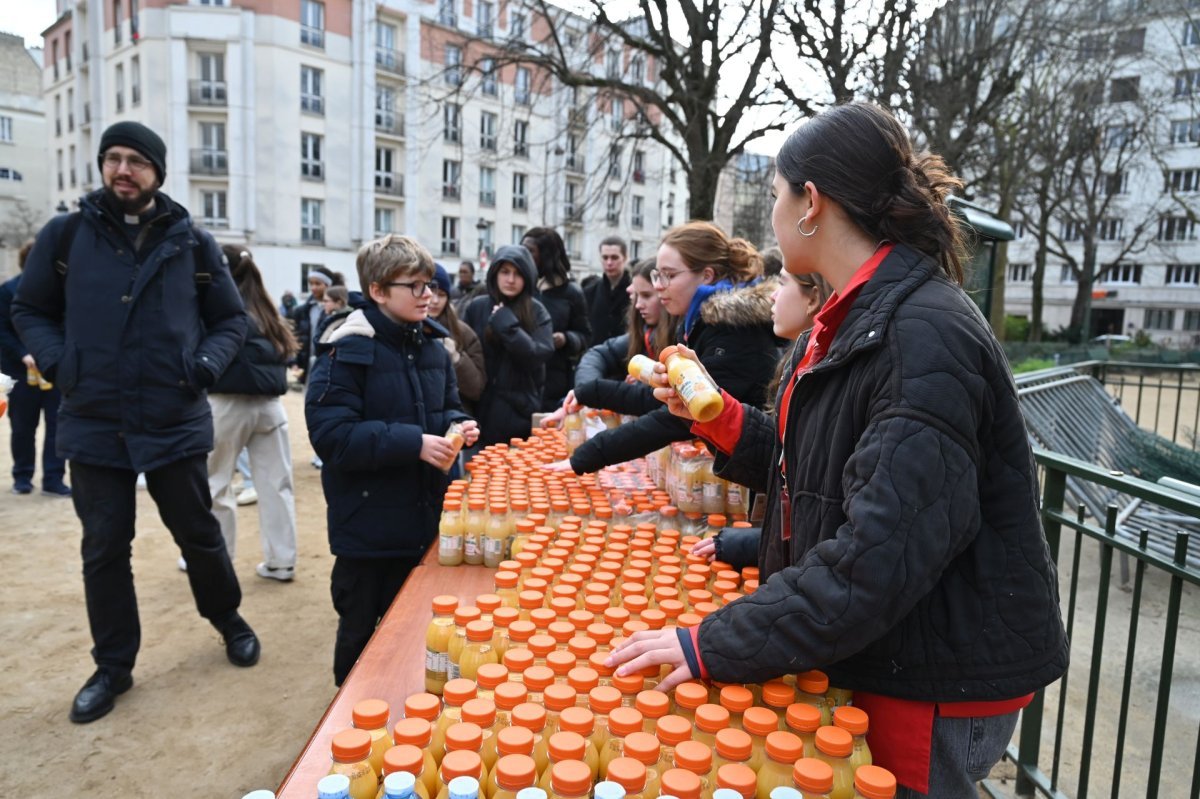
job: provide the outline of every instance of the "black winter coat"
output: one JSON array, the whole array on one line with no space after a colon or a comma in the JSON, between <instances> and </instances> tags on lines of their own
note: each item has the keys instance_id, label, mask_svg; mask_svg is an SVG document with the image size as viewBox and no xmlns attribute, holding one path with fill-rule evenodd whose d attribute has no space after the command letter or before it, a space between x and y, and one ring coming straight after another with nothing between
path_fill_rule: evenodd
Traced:
<instances>
[{"instance_id":1,"label":"black winter coat","mask_svg":"<svg viewBox=\"0 0 1200 799\"><path fill-rule=\"evenodd\" d=\"M713 680L754 682L814 668L825 670L834 685L906 699L949 702L1002 700L1026 695L1057 679L1066 669L1069 648L1059 612L1057 577L1039 520L1035 469L1006 356L971 300L926 256L898 244L859 293L823 360L801 377L792 395L783 450L791 502L791 517L781 522L779 444L775 420L747 406L742 436L731 456L717 455L718 474L768 494L759 553L761 587L706 618L699 630L700 655Z\"/></svg>"},{"instance_id":2,"label":"black winter coat","mask_svg":"<svg viewBox=\"0 0 1200 799\"><path fill-rule=\"evenodd\" d=\"M209 391L213 394L232 394L258 396L279 396L287 393L287 359L279 353L259 328L253 317L248 315L248 333L245 341L232 362Z\"/></svg>"},{"instance_id":3,"label":"black winter coat","mask_svg":"<svg viewBox=\"0 0 1200 799\"><path fill-rule=\"evenodd\" d=\"M469 418L461 409L449 356L437 340L447 334L441 326L429 321L419 326L393 323L375 307L354 312L333 335L331 344L318 358L307 387L305 411L310 441L323 462L321 477L326 501L329 544L333 555L360 558L422 556L437 533L442 499L449 480L440 470L419 459L424 434L443 435L452 422Z\"/></svg>"},{"instance_id":4,"label":"black winter coat","mask_svg":"<svg viewBox=\"0 0 1200 799\"><path fill-rule=\"evenodd\" d=\"M612 286L606 276L602 274L595 280L582 286L588 310L588 316L592 334L592 341L598 344L624 334L627 328L627 318L631 303L628 291L631 281L631 275L626 269L616 286Z\"/></svg>"},{"instance_id":5,"label":"black winter coat","mask_svg":"<svg viewBox=\"0 0 1200 799\"><path fill-rule=\"evenodd\" d=\"M556 350L546 364L545 386L540 410L555 411L561 404L566 394L574 385L575 363L593 340L583 292L575 282L570 281L561 285L543 290L536 297L549 313L552 321L552 332L564 334L566 341L564 347Z\"/></svg>"},{"instance_id":6,"label":"black winter coat","mask_svg":"<svg viewBox=\"0 0 1200 799\"><path fill-rule=\"evenodd\" d=\"M19 380L24 380L26 376L26 367L22 360L28 351L18 335L11 319L13 303L22 277L18 275L3 283L0 283L0 372Z\"/></svg>"},{"instance_id":7,"label":"black winter coat","mask_svg":"<svg viewBox=\"0 0 1200 799\"><path fill-rule=\"evenodd\" d=\"M774 283L761 283L711 295L703 304L699 318L688 335L686 345L694 349L716 383L734 396L759 408L764 404L766 389L773 378L777 363L777 351L772 330L770 296L774 289ZM671 414L665 406L660 405L633 423L599 433L577 449L570 459L573 470L578 474L597 471L605 466L641 457L673 442L692 438L689 424Z\"/></svg>"},{"instance_id":8,"label":"black winter coat","mask_svg":"<svg viewBox=\"0 0 1200 799\"><path fill-rule=\"evenodd\" d=\"M68 258L70 266L64 281L53 264L68 215L57 217L42 229L27 262L13 310L13 322L45 376L62 390L63 400L58 419L57 453L66 458L95 465L147 471L212 449L212 415L204 393L237 355L247 328L247 316L223 254L209 234L194 227L186 210L161 193L156 195L156 212L139 251L124 230L119 213L106 207L101 189L80 199L81 218ZM198 282L197 273L209 275L211 282Z\"/></svg>"},{"instance_id":9,"label":"black winter coat","mask_svg":"<svg viewBox=\"0 0 1200 799\"><path fill-rule=\"evenodd\" d=\"M654 398L652 388L642 383L626 383L629 334L624 334L615 338L611 338L588 349L581 359L576 372L575 393L577 401L589 407L610 410L618 413L639 416L661 408L661 403Z\"/></svg>"}]
</instances>

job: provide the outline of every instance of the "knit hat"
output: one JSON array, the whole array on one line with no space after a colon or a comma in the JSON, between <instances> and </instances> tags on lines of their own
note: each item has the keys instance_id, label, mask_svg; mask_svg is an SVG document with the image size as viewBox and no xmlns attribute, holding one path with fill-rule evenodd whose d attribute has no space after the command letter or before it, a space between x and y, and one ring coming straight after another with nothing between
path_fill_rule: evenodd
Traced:
<instances>
[{"instance_id":1,"label":"knit hat","mask_svg":"<svg viewBox=\"0 0 1200 799\"><path fill-rule=\"evenodd\" d=\"M435 262L435 270L434 283L439 290L448 295L451 293L451 283L448 272L440 263Z\"/></svg>"},{"instance_id":2,"label":"knit hat","mask_svg":"<svg viewBox=\"0 0 1200 799\"><path fill-rule=\"evenodd\" d=\"M159 183L163 183L165 179L166 156L167 152L165 143L155 132L140 123L132 121L122 121L113 124L107 128L101 136L98 157L98 163L102 171L104 156L108 148L115 146L124 146L135 150L152 163L156 171Z\"/></svg>"}]
</instances>

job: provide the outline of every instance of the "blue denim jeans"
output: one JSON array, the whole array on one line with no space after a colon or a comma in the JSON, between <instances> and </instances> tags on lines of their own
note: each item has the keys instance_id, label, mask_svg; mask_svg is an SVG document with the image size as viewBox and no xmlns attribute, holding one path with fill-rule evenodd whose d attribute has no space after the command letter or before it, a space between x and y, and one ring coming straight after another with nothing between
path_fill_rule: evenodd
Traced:
<instances>
[{"instance_id":1,"label":"blue denim jeans","mask_svg":"<svg viewBox=\"0 0 1200 799\"><path fill-rule=\"evenodd\" d=\"M915 799L920 796L935 799L976 799L978 795L976 783L986 778L991 769L1002 757L1016 727L1019 712L999 716L966 718L952 718L936 716L933 723L930 762L929 791L926 795L900 785L896 795L897 799Z\"/></svg>"}]
</instances>

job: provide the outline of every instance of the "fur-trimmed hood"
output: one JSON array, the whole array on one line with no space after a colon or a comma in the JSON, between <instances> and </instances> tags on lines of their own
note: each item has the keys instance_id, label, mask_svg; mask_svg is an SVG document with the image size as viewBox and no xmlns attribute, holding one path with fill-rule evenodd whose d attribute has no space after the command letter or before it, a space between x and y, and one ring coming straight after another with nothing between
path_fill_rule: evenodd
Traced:
<instances>
[{"instance_id":1,"label":"fur-trimmed hood","mask_svg":"<svg viewBox=\"0 0 1200 799\"><path fill-rule=\"evenodd\" d=\"M732 327L750 327L772 323L772 303L771 296L778 286L778 278L770 277L752 285L738 287L733 290L715 293L705 300L700 310L701 319L708 325L724 325Z\"/></svg>"}]
</instances>

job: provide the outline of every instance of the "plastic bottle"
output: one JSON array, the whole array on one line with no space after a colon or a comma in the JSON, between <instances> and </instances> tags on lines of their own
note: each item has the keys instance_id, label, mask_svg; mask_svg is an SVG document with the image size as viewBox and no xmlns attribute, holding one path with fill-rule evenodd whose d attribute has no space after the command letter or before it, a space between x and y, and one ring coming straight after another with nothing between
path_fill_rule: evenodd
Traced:
<instances>
[{"instance_id":1,"label":"plastic bottle","mask_svg":"<svg viewBox=\"0 0 1200 799\"><path fill-rule=\"evenodd\" d=\"M655 371L656 361L645 355L637 354L630 359L627 366L627 374L640 382L648 385L652 385L651 378Z\"/></svg>"},{"instance_id":2,"label":"plastic bottle","mask_svg":"<svg viewBox=\"0 0 1200 799\"><path fill-rule=\"evenodd\" d=\"M683 799L701 799L701 792L702 786L700 777L691 771L678 768L672 768L665 771L660 778L660 789L663 795L668 795Z\"/></svg>"},{"instance_id":3,"label":"plastic bottle","mask_svg":"<svg viewBox=\"0 0 1200 799\"><path fill-rule=\"evenodd\" d=\"M796 675L796 682L797 694L795 698L796 702L813 705L821 711L823 727L832 724L831 710L825 694L829 686L828 678L822 671L813 670Z\"/></svg>"},{"instance_id":4,"label":"plastic bottle","mask_svg":"<svg viewBox=\"0 0 1200 799\"><path fill-rule=\"evenodd\" d=\"M711 748L715 746L717 733L729 726L729 712L719 705L706 703L699 706L695 712L695 723L693 733L693 739L702 743L706 746Z\"/></svg>"},{"instance_id":5,"label":"plastic bottle","mask_svg":"<svg viewBox=\"0 0 1200 799\"><path fill-rule=\"evenodd\" d=\"M443 510L439 524L438 564L442 566L457 566L462 564L464 555L464 523L462 515L460 501L447 499L443 503Z\"/></svg>"},{"instance_id":6,"label":"plastic bottle","mask_svg":"<svg viewBox=\"0 0 1200 799\"><path fill-rule=\"evenodd\" d=\"M387 765L389 753L405 745L416 750L421 754L421 764L406 770L418 777L423 784L426 799L436 795L438 787L437 776L438 765L430 749L432 734L432 725L424 719L413 717L398 720L393 729L393 738L395 746L385 754L384 773L390 773Z\"/></svg>"},{"instance_id":7,"label":"plastic bottle","mask_svg":"<svg viewBox=\"0 0 1200 799\"><path fill-rule=\"evenodd\" d=\"M627 793L623 785L612 781L601 781L596 784L593 793L594 799L626 799Z\"/></svg>"},{"instance_id":8,"label":"plastic bottle","mask_svg":"<svg viewBox=\"0 0 1200 799\"><path fill-rule=\"evenodd\" d=\"M547 799L547 793L539 788L534 787L524 789L517 794L517 799Z\"/></svg>"},{"instance_id":9,"label":"plastic bottle","mask_svg":"<svg viewBox=\"0 0 1200 799\"><path fill-rule=\"evenodd\" d=\"M370 734L364 730L349 728L334 735L331 747L332 764L330 774L343 774L350 780L350 799L375 799L379 786L379 781L369 761L372 748L372 739Z\"/></svg>"},{"instance_id":10,"label":"plastic bottle","mask_svg":"<svg viewBox=\"0 0 1200 799\"><path fill-rule=\"evenodd\" d=\"M317 782L317 793L318 799L350 799L350 780L343 774L331 774L323 777Z\"/></svg>"},{"instance_id":11,"label":"plastic bottle","mask_svg":"<svg viewBox=\"0 0 1200 799\"><path fill-rule=\"evenodd\" d=\"M642 713L643 719L643 730L648 733L654 734L658 720L670 713L670 697L661 691L653 690L646 690L639 693L635 701L635 709Z\"/></svg>"},{"instance_id":12,"label":"plastic bottle","mask_svg":"<svg viewBox=\"0 0 1200 799\"><path fill-rule=\"evenodd\" d=\"M788 707L785 718L788 729L800 737L804 744L805 750L805 757L816 757L815 740L815 734L821 725L821 714L819 709L812 705L800 703L794 703Z\"/></svg>"},{"instance_id":13,"label":"plastic bottle","mask_svg":"<svg viewBox=\"0 0 1200 799\"><path fill-rule=\"evenodd\" d=\"M803 799L801 793L791 786L781 786L774 789L771 793L771 799Z\"/></svg>"},{"instance_id":14,"label":"plastic bottle","mask_svg":"<svg viewBox=\"0 0 1200 799\"><path fill-rule=\"evenodd\" d=\"M481 756L484 762L485 770L490 774L498 759L496 734L497 710L495 703L491 700L477 697L463 704L462 717L465 722L473 723L480 727L482 734ZM488 793L486 783L483 790Z\"/></svg>"},{"instance_id":15,"label":"plastic bottle","mask_svg":"<svg viewBox=\"0 0 1200 799\"><path fill-rule=\"evenodd\" d=\"M647 770L647 781L643 796L650 797L658 796L660 789L660 773L658 769L661 748L657 738L653 734L642 732L634 732L626 736L623 748L623 756L631 758L643 764Z\"/></svg>"},{"instance_id":16,"label":"plastic bottle","mask_svg":"<svg viewBox=\"0 0 1200 799\"><path fill-rule=\"evenodd\" d=\"M406 718L417 718L427 721L431 727L431 741L429 748L433 755L436 764L440 766L441 751L434 751L432 743L442 710L442 701L436 696L427 692L417 694L413 694L406 698L404 705L404 714ZM436 794L436 790L432 792Z\"/></svg>"},{"instance_id":17,"label":"plastic bottle","mask_svg":"<svg viewBox=\"0 0 1200 799\"><path fill-rule=\"evenodd\" d=\"M509 539L511 526L507 504L495 502L489 506L489 514L482 535L483 565L490 568L497 568L499 564L504 558L504 551Z\"/></svg>"},{"instance_id":18,"label":"plastic bottle","mask_svg":"<svg viewBox=\"0 0 1200 799\"><path fill-rule=\"evenodd\" d=\"M814 758L803 757L797 760L793 767L793 785L804 799L829 799L834 785L834 776L833 769L824 761Z\"/></svg>"},{"instance_id":19,"label":"plastic bottle","mask_svg":"<svg viewBox=\"0 0 1200 799\"><path fill-rule=\"evenodd\" d=\"M542 692L542 703L547 710L546 734L551 736L559 731L559 715L564 709L576 706L577 695L575 689L568 685L556 683L545 687Z\"/></svg>"},{"instance_id":20,"label":"plastic bottle","mask_svg":"<svg viewBox=\"0 0 1200 799\"><path fill-rule=\"evenodd\" d=\"M700 789L702 799L711 799L712 793L716 787L713 772L713 763L712 750L710 746L699 741L693 740L682 742L675 747L674 760L674 767L685 769L694 773L700 778L701 784Z\"/></svg>"},{"instance_id":21,"label":"plastic bottle","mask_svg":"<svg viewBox=\"0 0 1200 799\"><path fill-rule=\"evenodd\" d=\"M694 723L696 709L707 702L708 696L707 688L703 684L689 680L677 686L674 694L675 714L681 716L687 720L689 724Z\"/></svg>"},{"instance_id":22,"label":"plastic bottle","mask_svg":"<svg viewBox=\"0 0 1200 799\"><path fill-rule=\"evenodd\" d=\"M655 733L660 745L660 753L658 767L660 776L670 769L674 767L674 750L677 745L687 740L691 740L692 734L692 724L685 718L678 715L667 715L657 720Z\"/></svg>"},{"instance_id":23,"label":"plastic bottle","mask_svg":"<svg viewBox=\"0 0 1200 799\"><path fill-rule=\"evenodd\" d=\"M473 499L468 501L468 510L465 521L464 528L463 562L472 565L481 565L483 561L482 541L487 523L486 502L481 499Z\"/></svg>"},{"instance_id":24,"label":"plastic bottle","mask_svg":"<svg viewBox=\"0 0 1200 799\"><path fill-rule=\"evenodd\" d=\"M584 418L579 412L567 414L563 420L563 429L565 433L568 457L574 453L576 449L586 441L586 432Z\"/></svg>"},{"instance_id":25,"label":"plastic bottle","mask_svg":"<svg viewBox=\"0 0 1200 799\"><path fill-rule=\"evenodd\" d=\"M524 702L512 710L511 721L514 726L520 726L530 730L534 736L534 743L533 756L539 775L547 770L548 758L547 743L545 734L546 710L540 705L530 702Z\"/></svg>"},{"instance_id":26,"label":"plastic bottle","mask_svg":"<svg viewBox=\"0 0 1200 799\"><path fill-rule=\"evenodd\" d=\"M728 764L744 765L754 771L750 761L753 751L753 744L749 734L744 731L726 727L715 734L715 746L714 769L719 770L721 766Z\"/></svg>"},{"instance_id":27,"label":"plastic bottle","mask_svg":"<svg viewBox=\"0 0 1200 799\"><path fill-rule=\"evenodd\" d=\"M453 751L446 754L439 771L440 788L436 799L451 799L457 792L452 792L450 785L456 780L464 777L471 778L473 785L458 783L465 793L467 788L471 789L470 793L477 797L481 796L479 788L481 781L483 765L478 753L467 751Z\"/></svg>"},{"instance_id":28,"label":"plastic bottle","mask_svg":"<svg viewBox=\"0 0 1200 799\"><path fill-rule=\"evenodd\" d=\"M754 799L757 787L757 775L749 766L742 763L726 763L716 768L716 783L718 790L714 792L714 799L720 799L717 795L721 789L733 790L743 799Z\"/></svg>"},{"instance_id":29,"label":"plastic bottle","mask_svg":"<svg viewBox=\"0 0 1200 799\"><path fill-rule=\"evenodd\" d=\"M869 718L865 711L859 708L851 706L837 707L833 712L833 725L844 729L853 736L853 751L849 758L851 765L855 772L863 766L872 764L872 756L866 739L869 729Z\"/></svg>"},{"instance_id":30,"label":"plastic bottle","mask_svg":"<svg viewBox=\"0 0 1200 799\"><path fill-rule=\"evenodd\" d=\"M608 765L608 781L615 782L623 788L627 799L643 799L647 785L647 771L645 765L633 758L627 757L616 757ZM654 799L653 796L646 799Z\"/></svg>"},{"instance_id":31,"label":"plastic bottle","mask_svg":"<svg viewBox=\"0 0 1200 799\"><path fill-rule=\"evenodd\" d=\"M480 666L487 664L498 664L498 655L493 645L494 625L489 621L477 620L467 623L466 628L466 643L459 657L459 676L466 679L476 680Z\"/></svg>"},{"instance_id":32,"label":"plastic bottle","mask_svg":"<svg viewBox=\"0 0 1200 799\"><path fill-rule=\"evenodd\" d=\"M781 720L785 718L787 709L793 702L797 701L795 688L782 681L778 680L772 680L762 684L762 702L764 706L774 711Z\"/></svg>"},{"instance_id":33,"label":"plastic bottle","mask_svg":"<svg viewBox=\"0 0 1200 799\"><path fill-rule=\"evenodd\" d=\"M498 763L506 757L513 755L521 755L529 758L534 771L534 776L531 784L536 784L538 776L533 758L534 737L531 731L522 727L509 727L499 731L496 737L497 745ZM494 797L498 789L496 770L492 770L489 775L485 790L488 796Z\"/></svg>"},{"instance_id":34,"label":"plastic bottle","mask_svg":"<svg viewBox=\"0 0 1200 799\"><path fill-rule=\"evenodd\" d=\"M452 725L461 722L462 704L476 697L477 687L475 681L460 678L447 681L443 693L444 705L435 725L430 746L436 761L441 765L445 752L445 738L446 732Z\"/></svg>"},{"instance_id":35,"label":"plastic bottle","mask_svg":"<svg viewBox=\"0 0 1200 799\"><path fill-rule=\"evenodd\" d=\"M803 755L803 745L799 738L790 732L775 730L766 737L765 758L761 767L758 771L756 794L757 799L770 799L773 790L780 787L793 787L793 765Z\"/></svg>"},{"instance_id":36,"label":"plastic bottle","mask_svg":"<svg viewBox=\"0 0 1200 799\"><path fill-rule=\"evenodd\" d=\"M373 742L369 760L377 778L381 779L384 753L393 746L393 741L387 730L387 725L390 715L390 708L385 701L377 699L365 699L355 704L352 709L352 727L368 732Z\"/></svg>"},{"instance_id":37,"label":"plastic bottle","mask_svg":"<svg viewBox=\"0 0 1200 799\"><path fill-rule=\"evenodd\" d=\"M886 769L873 765L866 765L859 768L855 773L855 799L893 799L897 791L897 781L893 774Z\"/></svg>"},{"instance_id":38,"label":"plastic bottle","mask_svg":"<svg viewBox=\"0 0 1200 799\"><path fill-rule=\"evenodd\" d=\"M713 799L739 799L739 797L743 797L745 796L738 791L730 788L720 787L713 792ZM754 775L752 771L750 775Z\"/></svg>"},{"instance_id":39,"label":"plastic bottle","mask_svg":"<svg viewBox=\"0 0 1200 799\"><path fill-rule=\"evenodd\" d=\"M510 754L499 759L491 779L495 786L488 795L493 799L516 799L517 794L525 788L536 787L537 775L536 766L531 756L520 754Z\"/></svg>"},{"instance_id":40,"label":"plastic bottle","mask_svg":"<svg viewBox=\"0 0 1200 799\"><path fill-rule=\"evenodd\" d=\"M501 597L503 606L519 610L519 593L518 589L519 579L519 572L502 570L497 572L494 578L495 593Z\"/></svg>"},{"instance_id":41,"label":"plastic bottle","mask_svg":"<svg viewBox=\"0 0 1200 799\"><path fill-rule=\"evenodd\" d=\"M667 366L667 380L687 406L693 418L701 422L708 422L720 414L724 407L724 401L720 391L707 375L699 364L678 354L678 347L668 345L659 355L660 362Z\"/></svg>"},{"instance_id":42,"label":"plastic bottle","mask_svg":"<svg viewBox=\"0 0 1200 799\"><path fill-rule=\"evenodd\" d=\"M600 753L599 764L599 773L602 778L606 778L608 766L613 760L623 756L624 740L631 733L642 731L643 727L643 716L636 708L621 707L613 710L608 717L608 736L603 748ZM634 793L641 793L640 789Z\"/></svg>"},{"instance_id":43,"label":"plastic bottle","mask_svg":"<svg viewBox=\"0 0 1200 799\"><path fill-rule=\"evenodd\" d=\"M594 740L598 750L603 749L606 745L608 733L608 716L612 711L621 706L621 694L615 687L601 685L589 692L588 701L589 708L595 716L596 734Z\"/></svg>"},{"instance_id":44,"label":"plastic bottle","mask_svg":"<svg viewBox=\"0 0 1200 799\"><path fill-rule=\"evenodd\" d=\"M834 780L833 787L830 793L830 799L852 799L854 790L854 771L849 758L853 752L853 736L847 731L839 727L823 726L817 730L815 737L816 758L828 763L833 768Z\"/></svg>"},{"instance_id":45,"label":"plastic bottle","mask_svg":"<svg viewBox=\"0 0 1200 799\"><path fill-rule=\"evenodd\" d=\"M412 799L417 796L416 788L417 780L411 773L401 771L388 774L381 785L382 791L381 795L382 799Z\"/></svg>"},{"instance_id":46,"label":"plastic bottle","mask_svg":"<svg viewBox=\"0 0 1200 799\"><path fill-rule=\"evenodd\" d=\"M453 725L447 729L445 743L447 757L456 752L472 752L479 756L481 765L479 780L480 780L481 788L487 784L488 770L483 761L483 730L478 724L464 721Z\"/></svg>"},{"instance_id":47,"label":"plastic bottle","mask_svg":"<svg viewBox=\"0 0 1200 799\"><path fill-rule=\"evenodd\" d=\"M587 799L590 794L592 785L591 774L585 763L577 760L564 760L555 764L551 772L551 788L548 793L549 799Z\"/></svg>"},{"instance_id":48,"label":"plastic bottle","mask_svg":"<svg viewBox=\"0 0 1200 799\"><path fill-rule=\"evenodd\" d=\"M426 630L425 690L439 696L448 677L449 658L448 653L449 643L454 631L454 620L453 615L458 606L458 598L451 595L442 595L434 598L432 602L434 616Z\"/></svg>"},{"instance_id":49,"label":"plastic bottle","mask_svg":"<svg viewBox=\"0 0 1200 799\"><path fill-rule=\"evenodd\" d=\"M468 776L457 777L450 781L447 786L447 793L448 799L478 799L483 796L478 779Z\"/></svg>"},{"instance_id":50,"label":"plastic bottle","mask_svg":"<svg viewBox=\"0 0 1200 799\"><path fill-rule=\"evenodd\" d=\"M460 659L462 651L466 645L466 626L471 622L481 619L482 613L476 606L460 606L455 609L454 616L455 628L448 645L448 660L447 675L449 680L460 679L461 675Z\"/></svg>"},{"instance_id":51,"label":"plastic bottle","mask_svg":"<svg viewBox=\"0 0 1200 799\"><path fill-rule=\"evenodd\" d=\"M778 717L774 712L765 708L755 706L747 709L743 715L743 730L750 735L753 745L753 750L750 761L750 765L757 773L761 773L762 767L766 760L766 740L770 733L778 730Z\"/></svg>"},{"instance_id":52,"label":"plastic bottle","mask_svg":"<svg viewBox=\"0 0 1200 799\"><path fill-rule=\"evenodd\" d=\"M583 737L576 733L564 732L557 732L549 737L548 748L548 768L542 775L537 786L549 793L553 793L551 781L554 766L558 763L566 761L576 761L583 762L589 744ZM596 776L589 767L589 787Z\"/></svg>"},{"instance_id":53,"label":"plastic bottle","mask_svg":"<svg viewBox=\"0 0 1200 799\"><path fill-rule=\"evenodd\" d=\"M493 699L496 705L497 711L496 729L501 730L512 725L511 716L512 710L528 700L528 692L522 683L508 681L497 686L494 692Z\"/></svg>"},{"instance_id":54,"label":"plastic bottle","mask_svg":"<svg viewBox=\"0 0 1200 799\"><path fill-rule=\"evenodd\" d=\"M753 695L748 688L738 685L729 685L721 687L719 695L719 703L730 713L730 727L737 729L742 729L742 717L744 712L753 705Z\"/></svg>"},{"instance_id":55,"label":"plastic bottle","mask_svg":"<svg viewBox=\"0 0 1200 799\"><path fill-rule=\"evenodd\" d=\"M570 707L563 710L559 719L559 727L560 731L576 733L585 739L587 743L583 759L592 771L594 779L599 773L599 747L596 742L598 730L596 729L595 716L588 708L580 707Z\"/></svg>"}]
</instances>

